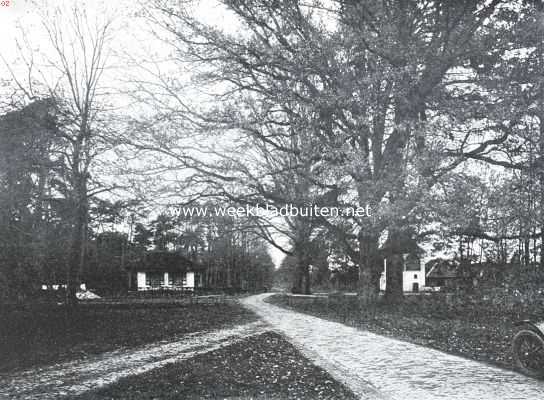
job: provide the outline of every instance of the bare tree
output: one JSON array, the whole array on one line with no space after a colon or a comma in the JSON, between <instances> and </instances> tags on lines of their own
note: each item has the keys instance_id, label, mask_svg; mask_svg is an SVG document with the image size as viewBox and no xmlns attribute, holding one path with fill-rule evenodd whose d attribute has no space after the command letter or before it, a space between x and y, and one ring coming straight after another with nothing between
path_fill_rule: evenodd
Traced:
<instances>
[{"instance_id":1,"label":"bare tree","mask_svg":"<svg viewBox=\"0 0 544 400\"><path fill-rule=\"evenodd\" d=\"M47 4L40 8L41 27L47 39L45 48L37 51L31 35L21 29L18 45L21 65L10 69L13 80L28 100L44 97L54 98L57 108L57 116L61 126L59 134L65 143L61 154L65 165L65 197L71 211L72 237L66 271L67 301L71 303L75 301L75 294L85 267L89 212L89 198L101 190L94 186L95 181L91 178L91 167L98 154L109 146L109 141L105 138L103 122L106 110L103 100L104 93L101 84L108 64L113 36L113 20L108 13L89 15L85 5ZM21 75L21 69L27 69Z\"/></svg>"}]
</instances>

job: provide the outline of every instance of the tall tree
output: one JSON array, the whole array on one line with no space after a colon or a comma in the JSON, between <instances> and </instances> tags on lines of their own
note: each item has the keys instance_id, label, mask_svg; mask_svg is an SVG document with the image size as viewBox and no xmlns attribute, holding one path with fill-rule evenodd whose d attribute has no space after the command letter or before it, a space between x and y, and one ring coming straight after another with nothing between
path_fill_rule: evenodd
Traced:
<instances>
[{"instance_id":1,"label":"tall tree","mask_svg":"<svg viewBox=\"0 0 544 400\"><path fill-rule=\"evenodd\" d=\"M64 194L71 207L71 221L73 228L67 267L67 302L75 303L75 294L85 267L89 217L89 198L102 189L96 187L91 175L91 167L98 154L110 145L104 130L105 107L103 102L105 93L101 81L107 66L111 42L113 38L113 22L109 13L91 16L86 8L79 4L58 4L52 5L48 3L41 8L41 27L47 40L46 49L41 55L32 48L32 37L21 31L23 39L17 43L27 71L27 82L10 67L15 84L29 100L45 96L55 99L59 121L62 127L60 134L64 142L63 159L65 166L65 183Z\"/></svg>"},{"instance_id":2,"label":"tall tree","mask_svg":"<svg viewBox=\"0 0 544 400\"><path fill-rule=\"evenodd\" d=\"M377 298L382 262L378 252L379 238L387 232L393 241L411 231L411 218L426 193L446 174L470 156L479 157L509 137L513 118L505 124L494 118L506 110L500 104L494 107L492 96L470 97L462 84L479 84L479 77L470 63L476 57L487 54L486 44L492 42L502 31L500 25L492 26L502 2L444 1L432 2L410 1L337 1L327 8L316 2L285 1L280 8L275 1L258 0L245 2L220 1L245 28L244 34L236 34L200 21L185 8L174 7L167 2L159 1L155 3L162 16L155 20L173 35L178 56L184 61L190 60L201 69L200 82L212 86L223 104L201 119L218 122L222 131L228 130L225 121L234 121L231 130L248 132L268 143L286 131L277 127L282 125L311 133L316 142L306 154L312 165L310 181L325 193L330 192L340 207L372 205L376 218L332 219L324 218L321 222L337 235L345 245L345 250L359 265L361 300L371 302ZM493 49L491 56L499 58L506 48ZM489 116L478 112L481 107L489 107ZM189 112L193 121L203 116ZM465 131L465 135L451 134L456 130ZM402 267L400 262L389 266L398 269ZM400 284L397 288L395 295L401 297ZM275 145L278 155L285 149Z\"/></svg>"},{"instance_id":3,"label":"tall tree","mask_svg":"<svg viewBox=\"0 0 544 400\"><path fill-rule=\"evenodd\" d=\"M64 244L66 223L59 217L60 205L54 195L63 173L62 164L58 156L58 150L62 147L58 132L54 102L50 99L33 102L21 109L13 110L0 117L0 245L1 249L0 274L5 285L2 290L7 297L26 296L34 293L40 283L49 281L48 273L53 276L59 275L54 266L63 263L64 259L58 250L60 245Z\"/></svg>"}]
</instances>

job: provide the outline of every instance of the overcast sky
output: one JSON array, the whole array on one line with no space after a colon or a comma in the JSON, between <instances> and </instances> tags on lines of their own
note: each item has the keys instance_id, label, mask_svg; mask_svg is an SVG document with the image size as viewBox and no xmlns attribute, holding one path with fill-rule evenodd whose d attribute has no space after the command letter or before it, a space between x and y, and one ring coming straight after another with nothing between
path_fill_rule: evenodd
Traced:
<instances>
[{"instance_id":1,"label":"overcast sky","mask_svg":"<svg viewBox=\"0 0 544 400\"><path fill-rule=\"evenodd\" d=\"M66 8L75 3L87 5L87 13L92 16L108 13L115 16L115 30L116 38L112 44L111 67L102 83L112 88L114 95L108 96L108 100L115 102L121 113L133 113L133 99L122 93L131 89L128 81L133 77L144 79L150 79L141 67L150 67L155 73L157 68L167 75L171 73L180 76L179 65L170 65L166 62L157 64L156 61L165 59L172 50L168 45L155 38L147 21L136 16L140 6L133 0L120 0L105 2L101 0L91 0L86 2L74 0L36 1L22 0L12 0L9 7L0 8L0 56L0 70L2 79L10 81L10 68L23 81L26 77L26 68L21 63L20 52L17 48L17 41L21 42L24 31L34 51L24 50L25 57L32 53L36 58L36 63L40 62L39 52L47 55L50 51L48 41L41 23L42 19L41 14L50 10L50 4L62 5ZM201 0L194 11L201 20L218 26L230 32L240 31L241 27L216 0ZM270 251L276 265L280 263L284 254L271 246ZM55 80L53 73L44 68L47 79ZM175 175L161 177L163 181L170 179L175 180ZM193 101L195 95L191 94Z\"/></svg>"}]
</instances>

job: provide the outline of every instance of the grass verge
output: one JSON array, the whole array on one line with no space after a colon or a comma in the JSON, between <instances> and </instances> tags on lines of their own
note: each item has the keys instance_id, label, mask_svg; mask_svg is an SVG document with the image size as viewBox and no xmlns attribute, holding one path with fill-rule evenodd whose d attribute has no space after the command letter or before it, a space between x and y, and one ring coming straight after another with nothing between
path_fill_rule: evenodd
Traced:
<instances>
[{"instance_id":1,"label":"grass verge","mask_svg":"<svg viewBox=\"0 0 544 400\"><path fill-rule=\"evenodd\" d=\"M166 339L173 340L177 336L197 331L217 329L256 320L256 316L236 303L206 305L202 304L185 305L171 304L142 304L80 304L74 311L61 306L47 304L0 310L0 368L2 372L48 363L70 360L125 347L131 347Z\"/></svg>"}]
</instances>

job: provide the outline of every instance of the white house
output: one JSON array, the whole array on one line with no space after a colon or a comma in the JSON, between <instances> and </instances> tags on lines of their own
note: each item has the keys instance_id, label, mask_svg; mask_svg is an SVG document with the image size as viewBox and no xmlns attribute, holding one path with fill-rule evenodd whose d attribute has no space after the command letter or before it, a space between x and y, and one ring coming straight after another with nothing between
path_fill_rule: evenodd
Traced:
<instances>
[{"instance_id":1,"label":"white house","mask_svg":"<svg viewBox=\"0 0 544 400\"><path fill-rule=\"evenodd\" d=\"M426 285L425 276L425 265L417 255L410 253L405 253L403 256L403 292L417 292ZM380 278L380 290L385 291L386 287L387 265L387 260L384 258L384 269Z\"/></svg>"},{"instance_id":2,"label":"white house","mask_svg":"<svg viewBox=\"0 0 544 400\"><path fill-rule=\"evenodd\" d=\"M148 271L137 271L137 290L166 289L195 289L195 271L178 272L180 273L172 272Z\"/></svg>"},{"instance_id":3,"label":"white house","mask_svg":"<svg viewBox=\"0 0 544 400\"><path fill-rule=\"evenodd\" d=\"M203 287L203 268L178 253L163 251L153 251L145 254L139 259L131 263L128 269L129 279L129 289L141 291L162 289L167 290L186 290L191 291L198 287Z\"/></svg>"}]
</instances>

